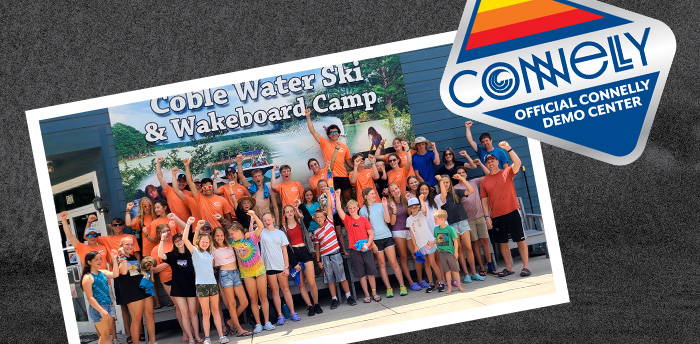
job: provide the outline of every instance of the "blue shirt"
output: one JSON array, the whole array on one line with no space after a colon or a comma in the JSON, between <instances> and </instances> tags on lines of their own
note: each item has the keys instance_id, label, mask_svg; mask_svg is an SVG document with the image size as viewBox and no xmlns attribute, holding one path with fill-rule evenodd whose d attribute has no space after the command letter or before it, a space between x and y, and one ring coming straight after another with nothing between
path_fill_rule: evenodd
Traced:
<instances>
[{"instance_id":1,"label":"blue shirt","mask_svg":"<svg viewBox=\"0 0 700 344\"><path fill-rule=\"evenodd\" d=\"M503 169L503 164L506 163L510 165L513 163L510 160L507 152L501 148L495 147L491 152L487 152L483 146L478 145L477 153L480 159L484 164L486 163L485 158L488 155L494 155L498 159L499 163L499 169Z\"/></svg>"},{"instance_id":2,"label":"blue shirt","mask_svg":"<svg viewBox=\"0 0 700 344\"><path fill-rule=\"evenodd\" d=\"M213 255L206 251L202 251L198 248L195 247L192 251L192 259L193 265L195 272L195 285L213 284L217 284L214 274L213 265Z\"/></svg>"},{"instance_id":3,"label":"blue shirt","mask_svg":"<svg viewBox=\"0 0 700 344\"><path fill-rule=\"evenodd\" d=\"M384 211L382 203L376 202L369 207L369 215L368 213L367 206L361 207L359 214L362 216L369 218L369 219L374 231L374 239L376 240L388 238L392 236L391 232L389 228L384 220Z\"/></svg>"},{"instance_id":4,"label":"blue shirt","mask_svg":"<svg viewBox=\"0 0 700 344\"><path fill-rule=\"evenodd\" d=\"M412 156L412 165L414 170L419 173L425 182L430 186L434 186L438 183L435 178L435 173L433 161L435 157L434 152L429 150L424 155L414 154Z\"/></svg>"},{"instance_id":5,"label":"blue shirt","mask_svg":"<svg viewBox=\"0 0 700 344\"><path fill-rule=\"evenodd\" d=\"M100 305L111 305L111 299L107 279L103 272L100 271L96 274L91 274L93 278L92 291L94 297Z\"/></svg>"}]
</instances>

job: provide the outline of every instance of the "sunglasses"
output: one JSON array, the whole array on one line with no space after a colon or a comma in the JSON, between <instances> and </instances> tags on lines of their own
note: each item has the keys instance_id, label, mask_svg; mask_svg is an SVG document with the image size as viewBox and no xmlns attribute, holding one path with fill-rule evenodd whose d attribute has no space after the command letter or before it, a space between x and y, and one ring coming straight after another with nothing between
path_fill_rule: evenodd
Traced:
<instances>
[{"instance_id":1,"label":"sunglasses","mask_svg":"<svg viewBox=\"0 0 700 344\"><path fill-rule=\"evenodd\" d=\"M395 159L389 159L389 162L396 162L399 160Z\"/></svg>"},{"instance_id":2,"label":"sunglasses","mask_svg":"<svg viewBox=\"0 0 700 344\"><path fill-rule=\"evenodd\" d=\"M125 225L122 223L112 223L111 226L115 227L119 227Z\"/></svg>"},{"instance_id":3,"label":"sunglasses","mask_svg":"<svg viewBox=\"0 0 700 344\"><path fill-rule=\"evenodd\" d=\"M334 130L333 130L328 133L329 135L340 134L340 131Z\"/></svg>"},{"instance_id":4,"label":"sunglasses","mask_svg":"<svg viewBox=\"0 0 700 344\"><path fill-rule=\"evenodd\" d=\"M445 153L445 156L453 156L453 154L451 153Z\"/></svg>"},{"instance_id":5,"label":"sunglasses","mask_svg":"<svg viewBox=\"0 0 700 344\"><path fill-rule=\"evenodd\" d=\"M202 186L202 190L209 190L213 189L213 185L204 185L206 186Z\"/></svg>"},{"instance_id":6,"label":"sunglasses","mask_svg":"<svg viewBox=\"0 0 700 344\"><path fill-rule=\"evenodd\" d=\"M100 235L97 233L89 233L91 234L87 234L86 237L87 238L96 238Z\"/></svg>"}]
</instances>

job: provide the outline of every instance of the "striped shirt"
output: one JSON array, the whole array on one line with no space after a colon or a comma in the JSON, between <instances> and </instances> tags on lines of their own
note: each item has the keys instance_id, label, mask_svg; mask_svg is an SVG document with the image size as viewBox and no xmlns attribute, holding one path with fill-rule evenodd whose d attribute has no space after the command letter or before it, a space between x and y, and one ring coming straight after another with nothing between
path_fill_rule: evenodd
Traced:
<instances>
[{"instance_id":1,"label":"striped shirt","mask_svg":"<svg viewBox=\"0 0 700 344\"><path fill-rule=\"evenodd\" d=\"M321 256L323 256L335 253L339 251L339 244L336 235L335 228L333 224L332 220L327 218L326 222L316 230L313 232L312 237L313 242L320 245L320 252Z\"/></svg>"}]
</instances>

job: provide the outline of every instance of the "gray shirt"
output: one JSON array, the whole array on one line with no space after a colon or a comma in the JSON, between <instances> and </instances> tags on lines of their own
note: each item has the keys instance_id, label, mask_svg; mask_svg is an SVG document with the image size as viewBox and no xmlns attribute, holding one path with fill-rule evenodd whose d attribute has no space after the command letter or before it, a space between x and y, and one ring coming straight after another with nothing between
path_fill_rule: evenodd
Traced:
<instances>
[{"instance_id":1,"label":"gray shirt","mask_svg":"<svg viewBox=\"0 0 700 344\"><path fill-rule=\"evenodd\" d=\"M272 230L264 229L261 233L261 242L260 242L263 261L267 270L285 270L284 259L282 249L281 247L289 244L287 237L284 232L278 229Z\"/></svg>"},{"instance_id":2,"label":"gray shirt","mask_svg":"<svg viewBox=\"0 0 700 344\"><path fill-rule=\"evenodd\" d=\"M199 285L208 284L217 284L214 274L213 265L213 255L206 251L200 251L200 249L195 247L192 251L192 259L193 265L195 272L195 284Z\"/></svg>"}]
</instances>

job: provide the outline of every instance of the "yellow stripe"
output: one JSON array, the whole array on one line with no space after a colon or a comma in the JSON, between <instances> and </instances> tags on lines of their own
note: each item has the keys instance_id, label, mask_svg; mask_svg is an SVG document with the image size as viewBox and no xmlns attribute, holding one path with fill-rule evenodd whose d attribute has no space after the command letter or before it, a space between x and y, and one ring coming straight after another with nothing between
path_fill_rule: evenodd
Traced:
<instances>
[{"instance_id":1,"label":"yellow stripe","mask_svg":"<svg viewBox=\"0 0 700 344\"><path fill-rule=\"evenodd\" d=\"M487 12L488 11L497 9L510 6L521 3L527 2L532 0L481 0L477 13Z\"/></svg>"}]
</instances>

